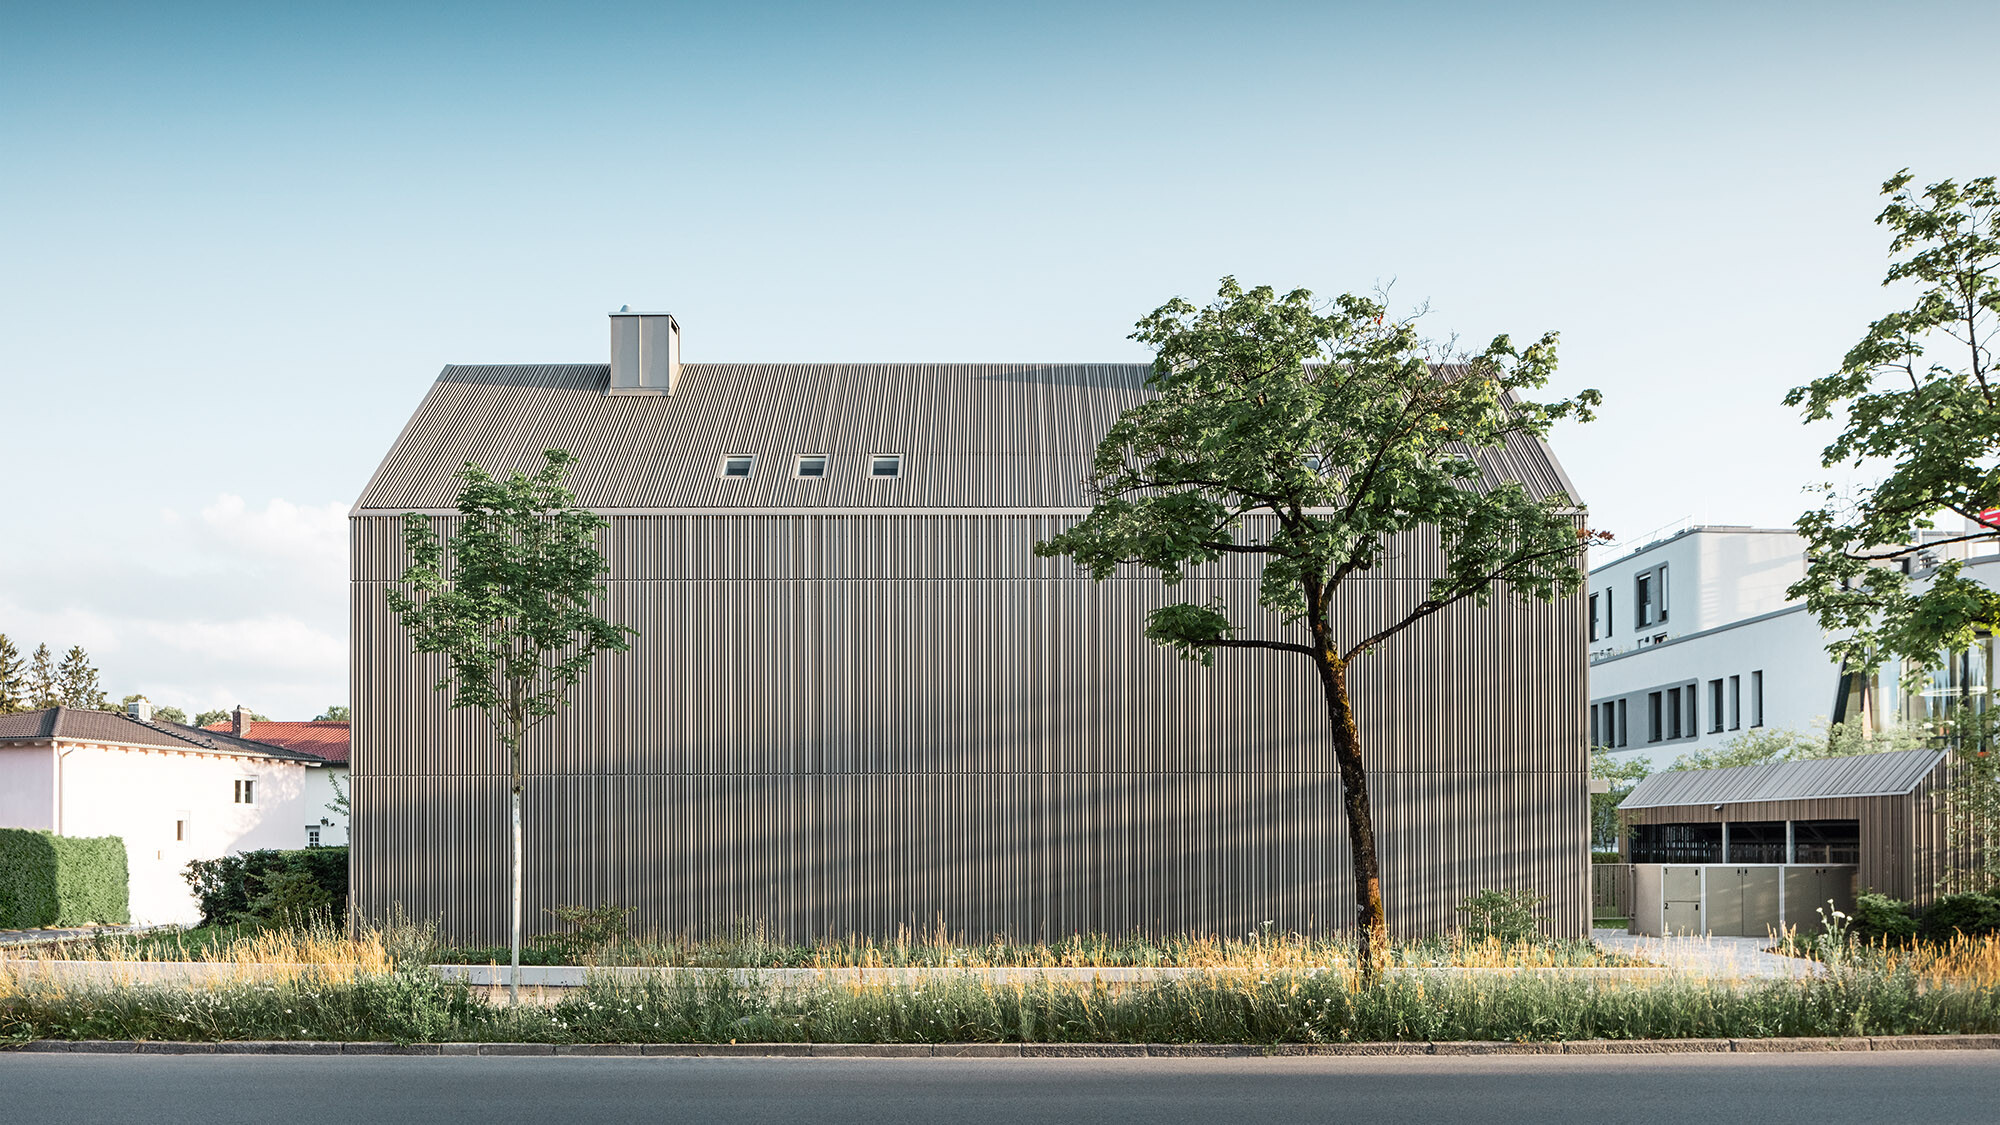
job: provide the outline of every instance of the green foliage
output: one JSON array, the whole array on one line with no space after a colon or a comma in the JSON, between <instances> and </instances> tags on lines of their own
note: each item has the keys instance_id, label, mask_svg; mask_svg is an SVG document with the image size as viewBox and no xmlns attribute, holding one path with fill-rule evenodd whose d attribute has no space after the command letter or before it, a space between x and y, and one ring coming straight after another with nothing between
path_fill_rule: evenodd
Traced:
<instances>
[{"instance_id":1,"label":"green foliage","mask_svg":"<svg viewBox=\"0 0 2000 1125\"><path fill-rule=\"evenodd\" d=\"M1848 934L1855 941L1865 945L1898 945L1906 943L1917 935L1918 926L1910 903L1877 893L1863 893L1857 897L1856 907L1848 927Z\"/></svg>"},{"instance_id":2,"label":"green foliage","mask_svg":"<svg viewBox=\"0 0 2000 1125\"><path fill-rule=\"evenodd\" d=\"M1538 912L1548 897L1524 890L1501 890L1488 888L1464 900L1454 909L1465 918L1459 932L1464 939L1473 942L1496 942L1509 946L1535 943L1540 939Z\"/></svg>"},{"instance_id":3,"label":"green foliage","mask_svg":"<svg viewBox=\"0 0 2000 1125\"><path fill-rule=\"evenodd\" d=\"M607 905L594 908L570 906L556 908L548 912L565 928L536 936L531 945L558 964L571 964L600 955L629 938L628 920L634 909Z\"/></svg>"},{"instance_id":4,"label":"green foliage","mask_svg":"<svg viewBox=\"0 0 2000 1125\"><path fill-rule=\"evenodd\" d=\"M184 724L188 721L186 713L179 708L169 705L152 707L152 717L154 721L180 723ZM130 705L146 698L143 694L135 693L123 697L115 710L128 713Z\"/></svg>"},{"instance_id":5,"label":"green foliage","mask_svg":"<svg viewBox=\"0 0 2000 1125\"><path fill-rule=\"evenodd\" d=\"M126 924L130 922L128 865L125 844L120 837L68 837L37 830L0 828L0 929L79 925L98 923Z\"/></svg>"},{"instance_id":6,"label":"green foliage","mask_svg":"<svg viewBox=\"0 0 2000 1125\"><path fill-rule=\"evenodd\" d=\"M33 655L27 678L27 687L30 710L39 710L59 705L62 701L61 687L53 657L46 643L38 645Z\"/></svg>"},{"instance_id":7,"label":"green foliage","mask_svg":"<svg viewBox=\"0 0 2000 1125\"><path fill-rule=\"evenodd\" d=\"M564 451L549 450L544 469L532 478L520 473L502 481L469 463L458 475L463 484L457 507L464 518L450 545L442 544L423 515L406 515L405 544L411 561L401 580L407 589L390 589L389 604L412 634L419 652L444 655L449 668L433 689L451 692L453 706L484 710L502 743L517 758L527 730L565 704L567 694L600 651L626 652L635 630L610 624L596 614L609 569L595 537L608 524L602 517L574 506L574 497L562 483L573 458Z\"/></svg>"},{"instance_id":8,"label":"green foliage","mask_svg":"<svg viewBox=\"0 0 2000 1125\"><path fill-rule=\"evenodd\" d=\"M350 708L345 705L330 705L312 721L350 721Z\"/></svg>"},{"instance_id":9,"label":"green foliage","mask_svg":"<svg viewBox=\"0 0 2000 1125\"><path fill-rule=\"evenodd\" d=\"M1608 780L1611 784L1607 792L1591 794L1591 829L1593 846L1608 851L1613 858L1604 862L1620 862L1616 850L1619 834L1618 806L1637 784L1649 774L1647 763L1636 757L1621 762L1603 747L1591 747L1591 778Z\"/></svg>"},{"instance_id":10,"label":"green foliage","mask_svg":"<svg viewBox=\"0 0 2000 1125\"><path fill-rule=\"evenodd\" d=\"M1686 752L1675 759L1669 770L1713 769L1781 762L1857 756L1922 748L1932 741L1924 730L1901 726L1871 731L1856 723L1829 724L1819 721L1816 732L1803 732L1790 728L1759 728L1746 731L1714 747Z\"/></svg>"},{"instance_id":11,"label":"green foliage","mask_svg":"<svg viewBox=\"0 0 2000 1125\"><path fill-rule=\"evenodd\" d=\"M345 919L349 882L348 850L343 846L289 850L263 849L190 862L184 875L198 899L205 927L248 922L302 924L318 919L339 922Z\"/></svg>"},{"instance_id":12,"label":"green foliage","mask_svg":"<svg viewBox=\"0 0 2000 1125\"><path fill-rule=\"evenodd\" d=\"M11 714L31 709L29 686L24 662L16 645L4 634L0 634L0 714Z\"/></svg>"},{"instance_id":13,"label":"green foliage","mask_svg":"<svg viewBox=\"0 0 2000 1125\"><path fill-rule=\"evenodd\" d=\"M0 1039L196 1041L241 1040L365 1040L403 1042L685 1043L754 1042L1312 1043L1849 1036L2000 1032L2000 989L1926 981L1910 970L1868 967L1806 978L1737 984L1680 976L1640 987L1573 976L1393 972L1366 983L1340 972L1205 973L1121 989L1045 978L1021 984L993 984L971 974L915 985L856 987L830 983L785 990L722 973L654 977L632 985L596 980L555 1005L500 1008L464 986L415 970L333 979L318 976L199 989L62 985L34 979L0 1008Z\"/></svg>"},{"instance_id":14,"label":"green foliage","mask_svg":"<svg viewBox=\"0 0 2000 1125\"><path fill-rule=\"evenodd\" d=\"M1942 896L1925 909L1918 921L1918 934L1927 941L1942 942L1959 935L1976 937L2000 933L2000 900L1983 894L1962 893Z\"/></svg>"},{"instance_id":15,"label":"green foliage","mask_svg":"<svg viewBox=\"0 0 2000 1125\"><path fill-rule=\"evenodd\" d=\"M106 694L100 682L99 673L91 663L87 653L79 646L73 646L65 655L57 671L59 701L62 706L80 709L107 710Z\"/></svg>"},{"instance_id":16,"label":"green foliage","mask_svg":"<svg viewBox=\"0 0 2000 1125\"><path fill-rule=\"evenodd\" d=\"M207 727L217 723L226 722L231 719L231 712L224 709L213 709L200 712L191 720L190 725L197 727Z\"/></svg>"},{"instance_id":17,"label":"green foliage","mask_svg":"<svg viewBox=\"0 0 2000 1125\"><path fill-rule=\"evenodd\" d=\"M1901 564L1924 550L2000 537L2000 530L1979 523L1979 513L2000 505L2000 402L1995 399L1991 349L1995 318L2000 315L2000 190L1991 176L1958 184L1948 179L1915 192L1907 168L1882 186L1890 201L1875 221L1892 231L1886 286L1904 283L1912 303L1873 322L1836 371L1788 392L1784 403L1801 407L1808 422L1842 417L1843 429L1821 454L1824 467L1885 465L1887 474L1877 485L1845 499L1828 483L1822 506L1801 516L1798 527L1809 543L1807 573L1787 594L1804 600L1833 639L1827 647L1852 670L1871 671L1889 657L1901 657L1907 669L1936 667L1944 653L1962 651L1981 633L2000 629L2000 592L1965 577L1960 560L1944 559L1934 571L1905 574ZM1928 545L1915 542L1942 511L1964 518L1970 531L1932 535ZM1939 350L1957 358L1952 363L1932 354Z\"/></svg>"},{"instance_id":18,"label":"green foliage","mask_svg":"<svg viewBox=\"0 0 2000 1125\"><path fill-rule=\"evenodd\" d=\"M1387 941L1364 759L1346 685L1347 664L1417 623L1461 601L1483 606L1501 589L1526 602L1566 596L1581 586L1583 549L1597 537L1580 527L1573 497L1532 495L1520 481L1488 480L1478 461L1487 451L1544 436L1559 418L1590 419L1596 391L1548 404L1522 397L1545 384L1557 364L1553 333L1521 349L1501 335L1478 354L1463 354L1419 337L1414 318L1392 319L1382 302L1348 294L1320 306L1305 289L1285 294L1223 278L1214 302L1202 308L1177 297L1138 322L1132 338L1155 349L1150 399L1124 412L1099 442L1089 476L1095 504L1084 518L1036 547L1039 557L1067 556L1098 582L1136 565L1175 587L1199 568L1229 556L1257 566L1259 613L1236 621L1216 601L1167 604L1150 613L1144 635L1188 660L1211 666L1217 649L1279 650L1309 658L1322 684L1345 799L1362 948ZM1331 613L1345 583L1366 577L1401 534L1433 530L1432 580L1423 598L1369 632L1344 627Z\"/></svg>"}]
</instances>

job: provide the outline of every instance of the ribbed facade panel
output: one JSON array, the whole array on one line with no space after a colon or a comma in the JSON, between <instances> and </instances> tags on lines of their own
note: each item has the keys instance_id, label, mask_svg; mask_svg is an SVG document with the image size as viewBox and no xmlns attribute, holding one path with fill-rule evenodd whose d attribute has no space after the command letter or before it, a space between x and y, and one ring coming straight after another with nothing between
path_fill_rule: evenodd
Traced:
<instances>
[{"instance_id":1,"label":"ribbed facade panel","mask_svg":"<svg viewBox=\"0 0 2000 1125\"><path fill-rule=\"evenodd\" d=\"M602 541L613 566L606 614L641 631L632 653L600 659L568 710L536 732L528 757L528 918L537 930L555 905L637 906L642 928L706 934L753 922L788 940L929 926L1031 939L1078 931L1247 932L1262 922L1322 932L1352 922L1347 842L1324 711L1308 663L1290 654L1225 652L1206 670L1145 642L1145 614L1168 600L1221 601L1238 621L1260 621L1252 573L1221 564L1172 589L1140 576L1093 584L1065 561L1034 559L1031 546L1074 520L1074 515L772 515L614 515ZM1352 681L1369 758L1391 920L1405 934L1449 927L1456 902L1486 887L1525 887L1549 895L1556 929L1576 935L1587 925L1584 626L1577 602L1523 606L1499 591L1491 607L1461 606L1428 619L1355 664ZM438 660L416 656L385 604L386 581L402 573L399 521L387 513L353 520L354 896L364 917L403 909L459 939L498 939L506 928L506 765L481 715L445 709ZM1429 535L1401 540L1378 576L1349 585L1335 617L1353 638L1420 601L1437 556Z\"/></svg>"}]
</instances>

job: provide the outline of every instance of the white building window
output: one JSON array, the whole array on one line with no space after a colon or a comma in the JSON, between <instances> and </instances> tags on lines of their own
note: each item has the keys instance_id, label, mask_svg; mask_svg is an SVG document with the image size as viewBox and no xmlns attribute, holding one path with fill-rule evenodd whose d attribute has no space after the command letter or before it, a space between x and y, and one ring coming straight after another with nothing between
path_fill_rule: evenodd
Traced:
<instances>
[{"instance_id":1,"label":"white building window","mask_svg":"<svg viewBox=\"0 0 2000 1125\"><path fill-rule=\"evenodd\" d=\"M755 455L745 454L728 454L722 460L718 473L719 477L727 479L741 479L750 477L753 473L756 459Z\"/></svg>"},{"instance_id":2,"label":"white building window","mask_svg":"<svg viewBox=\"0 0 2000 1125\"><path fill-rule=\"evenodd\" d=\"M815 479L824 477L829 459L824 455L800 455L797 460L795 468L795 477L802 479Z\"/></svg>"},{"instance_id":3,"label":"white building window","mask_svg":"<svg viewBox=\"0 0 2000 1125\"><path fill-rule=\"evenodd\" d=\"M317 825L307 825L306 830L306 847L311 848L317 848L321 846L321 827Z\"/></svg>"},{"instance_id":4,"label":"white building window","mask_svg":"<svg viewBox=\"0 0 2000 1125\"><path fill-rule=\"evenodd\" d=\"M871 459L871 468L870 475L874 478L900 478L902 456L898 454L875 454Z\"/></svg>"},{"instance_id":5,"label":"white building window","mask_svg":"<svg viewBox=\"0 0 2000 1125\"><path fill-rule=\"evenodd\" d=\"M234 792L233 799L234 803L247 805L254 804L254 780L240 779L234 782Z\"/></svg>"}]
</instances>

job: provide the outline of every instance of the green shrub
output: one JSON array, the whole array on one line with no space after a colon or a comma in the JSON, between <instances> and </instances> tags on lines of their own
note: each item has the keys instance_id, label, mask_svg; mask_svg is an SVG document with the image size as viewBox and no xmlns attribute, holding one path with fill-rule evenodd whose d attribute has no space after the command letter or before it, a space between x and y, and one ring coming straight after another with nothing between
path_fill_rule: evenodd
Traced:
<instances>
[{"instance_id":1,"label":"green shrub","mask_svg":"<svg viewBox=\"0 0 2000 1125\"><path fill-rule=\"evenodd\" d=\"M129 924L129 874L125 845L120 837L65 837L38 830L0 829L0 928L29 928L97 923Z\"/></svg>"},{"instance_id":2,"label":"green shrub","mask_svg":"<svg viewBox=\"0 0 2000 1125\"><path fill-rule=\"evenodd\" d=\"M1591 854L1591 863L1596 864L1618 864L1627 862L1618 850L1594 850Z\"/></svg>"},{"instance_id":3,"label":"green shrub","mask_svg":"<svg viewBox=\"0 0 2000 1125\"><path fill-rule=\"evenodd\" d=\"M1537 942L1540 937L1536 913L1548 897L1523 890L1504 890L1486 889L1460 903L1455 910L1467 918L1459 930L1466 939L1477 942L1492 940L1507 945Z\"/></svg>"},{"instance_id":4,"label":"green shrub","mask_svg":"<svg viewBox=\"0 0 2000 1125\"><path fill-rule=\"evenodd\" d=\"M349 880L347 847L326 847L292 850L258 850L191 862L184 874L200 904L203 925L223 925L246 922L266 923L307 921L319 917L338 923L345 922Z\"/></svg>"},{"instance_id":5,"label":"green shrub","mask_svg":"<svg viewBox=\"0 0 2000 1125\"><path fill-rule=\"evenodd\" d=\"M1865 893L1858 896L1854 913L1849 923L1848 934L1852 939L1868 945L1881 944L1898 945L1907 943L1917 935L1918 926L1910 903L1877 893Z\"/></svg>"},{"instance_id":6,"label":"green shrub","mask_svg":"<svg viewBox=\"0 0 2000 1125\"><path fill-rule=\"evenodd\" d=\"M1966 893L1940 897L1924 911L1919 922L1919 932L1926 941L1945 941L1957 935L1978 936L2000 933L2000 901L1986 895Z\"/></svg>"}]
</instances>

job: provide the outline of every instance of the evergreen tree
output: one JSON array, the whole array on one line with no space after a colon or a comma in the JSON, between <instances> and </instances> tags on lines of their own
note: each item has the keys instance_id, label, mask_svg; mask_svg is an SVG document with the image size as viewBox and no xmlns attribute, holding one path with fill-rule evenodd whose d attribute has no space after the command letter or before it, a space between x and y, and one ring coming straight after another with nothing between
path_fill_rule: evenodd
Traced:
<instances>
[{"instance_id":1,"label":"evergreen tree","mask_svg":"<svg viewBox=\"0 0 2000 1125\"><path fill-rule=\"evenodd\" d=\"M100 682L98 671L91 665L87 653L79 646L72 646L57 671L57 691L61 705L79 709L105 710L108 706L105 693Z\"/></svg>"},{"instance_id":2,"label":"evergreen tree","mask_svg":"<svg viewBox=\"0 0 2000 1125\"><path fill-rule=\"evenodd\" d=\"M11 714L29 709L28 687L24 663L17 648L5 634L0 634L0 714Z\"/></svg>"},{"instance_id":3,"label":"evergreen tree","mask_svg":"<svg viewBox=\"0 0 2000 1125\"><path fill-rule=\"evenodd\" d=\"M27 680L29 704L29 709L38 710L59 705L61 701L59 686L55 664L47 645L43 642L35 650Z\"/></svg>"}]
</instances>

